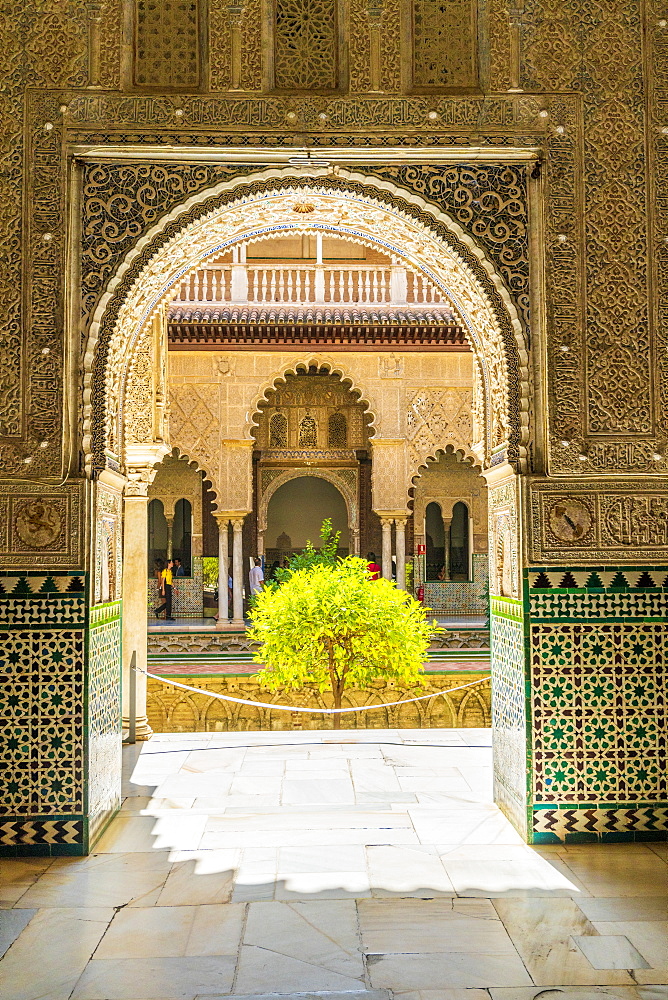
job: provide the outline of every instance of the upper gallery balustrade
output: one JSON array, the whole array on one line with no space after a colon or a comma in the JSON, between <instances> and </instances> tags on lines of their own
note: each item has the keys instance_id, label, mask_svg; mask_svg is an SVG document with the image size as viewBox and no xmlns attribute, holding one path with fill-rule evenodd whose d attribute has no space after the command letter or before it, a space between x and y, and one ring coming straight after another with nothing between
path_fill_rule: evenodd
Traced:
<instances>
[{"instance_id":1,"label":"upper gallery balustrade","mask_svg":"<svg viewBox=\"0 0 668 1000\"><path fill-rule=\"evenodd\" d=\"M292 304L427 305L445 302L440 293L423 275L407 269L398 261L387 259L387 263L324 262L322 256L322 241L318 238L315 262L279 260L259 263L248 263L245 246L234 250L232 262L216 264L200 268L182 283L175 297L176 303Z\"/></svg>"}]
</instances>

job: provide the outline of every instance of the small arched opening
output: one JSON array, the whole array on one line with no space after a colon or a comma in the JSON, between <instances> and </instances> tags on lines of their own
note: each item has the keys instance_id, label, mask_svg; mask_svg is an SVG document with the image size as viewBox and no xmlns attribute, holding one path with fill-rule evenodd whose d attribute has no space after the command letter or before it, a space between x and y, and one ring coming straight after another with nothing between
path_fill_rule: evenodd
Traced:
<instances>
[{"instance_id":1,"label":"small arched opening","mask_svg":"<svg viewBox=\"0 0 668 1000\"><path fill-rule=\"evenodd\" d=\"M302 550L308 541L318 544L320 528L323 520L329 518L335 531L341 532L339 553L346 556L350 551L349 516L346 501L340 491L329 481L320 477L304 475L289 480L280 486L270 498L267 509L267 525L265 533L265 552L267 569L270 570L274 563L280 564L293 554Z\"/></svg>"}]
</instances>

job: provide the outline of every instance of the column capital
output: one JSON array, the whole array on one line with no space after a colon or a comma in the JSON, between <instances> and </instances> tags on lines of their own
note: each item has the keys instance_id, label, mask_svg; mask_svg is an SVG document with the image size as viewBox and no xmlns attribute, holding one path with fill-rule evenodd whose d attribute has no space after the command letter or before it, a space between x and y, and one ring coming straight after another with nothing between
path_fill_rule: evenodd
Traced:
<instances>
[{"instance_id":1,"label":"column capital","mask_svg":"<svg viewBox=\"0 0 668 1000\"><path fill-rule=\"evenodd\" d=\"M243 520L249 512L244 510L222 510L218 511L214 511L213 514L214 518L230 521L231 520L239 519Z\"/></svg>"},{"instance_id":2,"label":"column capital","mask_svg":"<svg viewBox=\"0 0 668 1000\"><path fill-rule=\"evenodd\" d=\"M128 480L124 487L123 494L125 499L139 499L148 500L148 488L154 476L153 469L146 469L142 470L133 470L128 473Z\"/></svg>"},{"instance_id":3,"label":"column capital","mask_svg":"<svg viewBox=\"0 0 668 1000\"><path fill-rule=\"evenodd\" d=\"M244 515L232 518L232 523L234 532L240 532L242 531L245 518L245 513Z\"/></svg>"},{"instance_id":4,"label":"column capital","mask_svg":"<svg viewBox=\"0 0 668 1000\"><path fill-rule=\"evenodd\" d=\"M405 523L411 513L406 510L381 510L375 509L374 512L380 517L381 521L387 520L391 521L401 520Z\"/></svg>"}]
</instances>

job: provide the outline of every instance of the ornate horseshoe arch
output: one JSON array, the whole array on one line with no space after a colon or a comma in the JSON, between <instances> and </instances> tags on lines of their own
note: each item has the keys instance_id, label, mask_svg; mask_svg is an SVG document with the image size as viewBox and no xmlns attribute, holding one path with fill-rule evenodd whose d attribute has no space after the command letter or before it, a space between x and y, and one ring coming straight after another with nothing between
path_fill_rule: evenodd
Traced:
<instances>
[{"instance_id":1,"label":"ornate horseshoe arch","mask_svg":"<svg viewBox=\"0 0 668 1000\"><path fill-rule=\"evenodd\" d=\"M142 237L124 259L99 302L92 321L84 365L84 448L91 464L104 465L108 454L117 453L122 465L131 464L133 451L143 452L155 441L156 371L165 370L166 344L155 335L164 305L172 297L174 288L209 256L236 245L283 231L303 232L326 231L341 237L374 244L422 273L442 291L468 335L481 377L480 418L484 424L485 465L508 459L521 466L528 437L529 388L526 345L518 312L502 279L473 237L440 208L407 190L372 176L341 170L338 177L297 177L294 171L271 169L227 181L178 206ZM294 203L308 199L308 221L294 213Z\"/></svg>"}]
</instances>

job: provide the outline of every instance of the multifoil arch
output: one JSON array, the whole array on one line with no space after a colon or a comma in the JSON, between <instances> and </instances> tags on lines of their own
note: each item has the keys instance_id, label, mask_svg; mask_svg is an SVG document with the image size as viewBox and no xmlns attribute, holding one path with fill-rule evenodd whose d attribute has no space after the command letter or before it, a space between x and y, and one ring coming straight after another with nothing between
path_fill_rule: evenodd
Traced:
<instances>
[{"instance_id":1,"label":"multifoil arch","mask_svg":"<svg viewBox=\"0 0 668 1000\"><path fill-rule=\"evenodd\" d=\"M445 292L468 335L482 374L487 465L507 459L521 466L528 437L529 390L526 343L518 312L500 275L477 243L444 209L393 183L342 169L337 177L299 177L294 170L269 169L223 182L172 210L138 241L124 259L99 302L91 326L85 358L84 416L84 448L98 464L104 464L111 424L115 415L123 432L128 379L142 353L140 337L174 291L173 287L209 255L254 237L258 230L269 236L276 225L298 231L329 230L332 234L368 237L417 268ZM305 197L315 203L308 222L287 216L291 199ZM133 442L131 432L120 447L122 462ZM398 246L382 238L391 230ZM284 212L284 222L277 223L276 210ZM332 205L340 210L339 218L332 219Z\"/></svg>"}]
</instances>

